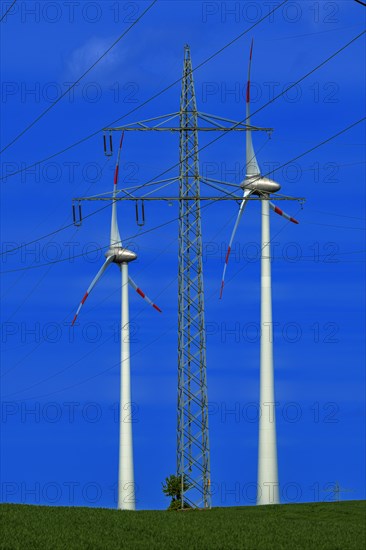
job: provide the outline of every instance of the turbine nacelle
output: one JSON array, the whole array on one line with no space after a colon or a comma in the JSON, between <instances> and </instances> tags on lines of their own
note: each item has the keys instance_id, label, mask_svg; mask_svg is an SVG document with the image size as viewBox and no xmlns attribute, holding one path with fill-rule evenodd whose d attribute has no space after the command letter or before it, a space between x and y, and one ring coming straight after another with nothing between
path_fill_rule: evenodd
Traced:
<instances>
[{"instance_id":1,"label":"turbine nacelle","mask_svg":"<svg viewBox=\"0 0 366 550\"><path fill-rule=\"evenodd\" d=\"M117 264L128 263L137 259L137 254L127 249L120 246L112 246L106 251L105 255L107 259L113 257L112 262Z\"/></svg>"},{"instance_id":2,"label":"turbine nacelle","mask_svg":"<svg viewBox=\"0 0 366 550\"><path fill-rule=\"evenodd\" d=\"M276 192L280 190L281 188L280 184L268 178L257 175L252 176L247 176L244 181L239 186L244 190L251 190L253 194L259 192L271 194Z\"/></svg>"}]
</instances>

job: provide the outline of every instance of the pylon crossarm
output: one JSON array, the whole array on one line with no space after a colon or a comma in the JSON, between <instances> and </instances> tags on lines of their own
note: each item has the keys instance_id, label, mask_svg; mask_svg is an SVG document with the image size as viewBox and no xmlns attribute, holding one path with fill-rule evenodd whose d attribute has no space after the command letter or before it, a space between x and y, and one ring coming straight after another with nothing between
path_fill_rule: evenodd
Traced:
<instances>
[{"instance_id":1,"label":"pylon crossarm","mask_svg":"<svg viewBox=\"0 0 366 550\"><path fill-rule=\"evenodd\" d=\"M222 131L224 127L215 121L226 122L232 126L224 128L227 130L240 131L249 131L247 130L256 131L262 131L266 132L270 134L273 132L273 128L268 128L253 126L249 124L245 124L245 122L237 122L237 121L201 112L197 112L198 118L201 118L206 121L216 126L218 131Z\"/></svg>"},{"instance_id":2,"label":"pylon crossarm","mask_svg":"<svg viewBox=\"0 0 366 550\"><path fill-rule=\"evenodd\" d=\"M262 131L273 131L273 128L265 128L249 125L251 124L243 124L245 123L235 121L235 120L220 116L207 113L200 111L197 116L204 116L208 118L225 122L235 125L241 124L242 125L247 129Z\"/></svg>"},{"instance_id":3,"label":"pylon crossarm","mask_svg":"<svg viewBox=\"0 0 366 550\"><path fill-rule=\"evenodd\" d=\"M263 131L269 133L273 133L273 128L265 128L249 125L242 121L237 121L211 114L200 112L195 109L195 99L189 98L185 110L178 112L166 114L144 120L128 123L124 125L103 128L103 132L140 131L157 131L180 132L186 132L190 134L199 131L217 131L221 132L240 131ZM175 118L185 116L187 113L195 119L201 119L212 126L198 126L197 121L194 125L190 123L182 125L182 123L178 126L163 126ZM192 139L189 134L186 139ZM230 124L225 126L223 123Z\"/></svg>"},{"instance_id":4,"label":"pylon crossarm","mask_svg":"<svg viewBox=\"0 0 366 550\"><path fill-rule=\"evenodd\" d=\"M136 201L140 200L149 201L182 202L197 201L211 201L215 202L224 201L235 201L242 200L242 196L237 195L207 196L192 196L188 197L166 196L159 196L155 197L151 196L142 196L133 197L129 196L111 198L111 196L83 197L78 197L72 198L73 202L90 201L126 201ZM274 195L268 200L274 201L290 200L291 201L306 201L305 197L291 197ZM267 200L265 197L250 196L245 199L249 201L258 201ZM190 231L189 227L186 231Z\"/></svg>"},{"instance_id":5,"label":"pylon crossarm","mask_svg":"<svg viewBox=\"0 0 366 550\"><path fill-rule=\"evenodd\" d=\"M106 127L101 131L108 132L118 131L116 132L134 130L139 129L143 129L140 127L144 127L147 129L154 129L148 126L149 123L157 121L162 120L161 124L165 122L169 119L170 120L175 117L178 117L180 113L176 112L170 113L166 114L135 122L128 123L122 126ZM141 128L136 128L137 125Z\"/></svg>"}]
</instances>

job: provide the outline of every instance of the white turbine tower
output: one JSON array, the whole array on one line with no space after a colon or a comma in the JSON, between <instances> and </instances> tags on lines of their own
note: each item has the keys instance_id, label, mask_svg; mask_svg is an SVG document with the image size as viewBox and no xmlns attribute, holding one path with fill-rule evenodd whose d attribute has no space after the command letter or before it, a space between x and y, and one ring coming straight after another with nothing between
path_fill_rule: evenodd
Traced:
<instances>
[{"instance_id":1,"label":"white turbine tower","mask_svg":"<svg viewBox=\"0 0 366 550\"><path fill-rule=\"evenodd\" d=\"M251 133L249 129L246 133L246 177L241 185L243 192L243 198L230 240L226 256L220 292L220 299L223 292L225 275L232 245L237 229L250 195L258 195L261 199L262 210L261 261L261 327L260 350L260 406L258 463L257 504L274 504L279 503L279 491L277 457L276 430L274 385L273 358L272 292L271 283L271 265L269 208L297 225L297 220L289 216L269 201L270 194L276 192L280 189L280 185L274 181L261 175L253 147ZM246 123L250 126L250 78L253 44L252 40L250 52L246 96Z\"/></svg>"},{"instance_id":2,"label":"white turbine tower","mask_svg":"<svg viewBox=\"0 0 366 550\"><path fill-rule=\"evenodd\" d=\"M114 177L112 212L111 221L110 246L105 254L106 260L90 285L81 301L71 325L74 325L80 311L87 298L109 265L113 263L117 264L120 268L122 280L121 297L121 362L120 385L120 408L119 431L119 461L118 484L118 509L125 510L135 510L135 492L133 455L131 395L130 369L129 304L128 283L136 290L139 295L158 311L161 312L160 308L147 297L131 278L128 274L128 264L137 258L136 254L122 246L117 220L116 203L116 198L120 156L124 134L122 132L118 153Z\"/></svg>"}]
</instances>

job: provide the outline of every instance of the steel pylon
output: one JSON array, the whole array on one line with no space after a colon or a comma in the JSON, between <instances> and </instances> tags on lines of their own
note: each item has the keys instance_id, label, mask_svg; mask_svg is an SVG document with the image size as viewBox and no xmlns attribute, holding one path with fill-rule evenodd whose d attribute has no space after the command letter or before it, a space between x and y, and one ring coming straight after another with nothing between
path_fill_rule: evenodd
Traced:
<instances>
[{"instance_id":1,"label":"steel pylon","mask_svg":"<svg viewBox=\"0 0 366 550\"><path fill-rule=\"evenodd\" d=\"M180 109L180 160L179 197L186 200L179 200L179 240L178 301L178 402L177 435L177 475L181 478L182 490L181 503L196 507L209 508L211 504L210 485L210 464L206 367L206 343L205 336L201 217L200 208L200 181L198 151L197 111L191 59L189 45L184 46L184 62Z\"/></svg>"}]
</instances>

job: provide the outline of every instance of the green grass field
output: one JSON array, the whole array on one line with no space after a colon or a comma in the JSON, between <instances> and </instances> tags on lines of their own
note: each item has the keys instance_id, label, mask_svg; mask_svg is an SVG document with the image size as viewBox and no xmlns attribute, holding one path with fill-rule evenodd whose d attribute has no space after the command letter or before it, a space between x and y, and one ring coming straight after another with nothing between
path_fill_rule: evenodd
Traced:
<instances>
[{"instance_id":1,"label":"green grass field","mask_svg":"<svg viewBox=\"0 0 366 550\"><path fill-rule=\"evenodd\" d=\"M178 512L154 511L124 512L106 509L31 506L6 504L0 505L0 549L45 549L49 550L68 549L156 549L233 550L240 549L257 550L307 549L326 550L363 550L366 546L365 531L366 501L350 501L337 503L322 503L252 507L214 508L209 511L186 511Z\"/></svg>"}]
</instances>

